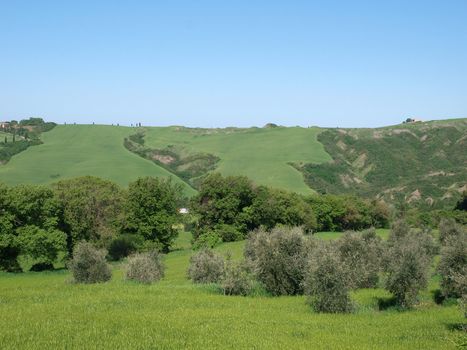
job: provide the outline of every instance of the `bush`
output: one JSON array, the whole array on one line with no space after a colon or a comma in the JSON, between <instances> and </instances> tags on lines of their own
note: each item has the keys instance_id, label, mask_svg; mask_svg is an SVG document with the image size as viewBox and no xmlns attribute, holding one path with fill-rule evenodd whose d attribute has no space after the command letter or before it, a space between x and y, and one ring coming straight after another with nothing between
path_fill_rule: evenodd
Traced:
<instances>
[{"instance_id":1,"label":"bush","mask_svg":"<svg viewBox=\"0 0 467 350\"><path fill-rule=\"evenodd\" d=\"M105 259L106 253L105 251L95 249L89 242L80 242L75 247L73 251L73 257L69 263L69 269L71 270L73 277L75 283L94 283L105 282L111 279L111 270Z\"/></svg>"},{"instance_id":2,"label":"bush","mask_svg":"<svg viewBox=\"0 0 467 350\"><path fill-rule=\"evenodd\" d=\"M194 241L192 245L193 249L196 250L203 248L208 248L210 249L221 243L222 243L222 239L216 231L208 230L210 231L205 232L197 237Z\"/></svg>"},{"instance_id":3,"label":"bush","mask_svg":"<svg viewBox=\"0 0 467 350\"><path fill-rule=\"evenodd\" d=\"M111 260L116 261L120 260L128 256L133 253L137 250L138 243L138 239L132 235L125 235L118 237L114 238L110 243L108 247L108 254Z\"/></svg>"},{"instance_id":4,"label":"bush","mask_svg":"<svg viewBox=\"0 0 467 350\"><path fill-rule=\"evenodd\" d=\"M344 313L351 312L353 308L349 295L349 291L348 280L349 282L348 270L344 265L336 248L329 243L323 241L315 250L310 260L304 281L305 292L308 296L308 302L316 312L335 313Z\"/></svg>"},{"instance_id":5,"label":"bush","mask_svg":"<svg viewBox=\"0 0 467 350\"><path fill-rule=\"evenodd\" d=\"M188 277L195 283L216 283L220 282L223 276L224 270L224 261L223 257L219 254L209 249L204 248L198 252L193 255L190 259L190 265L188 271Z\"/></svg>"},{"instance_id":6,"label":"bush","mask_svg":"<svg viewBox=\"0 0 467 350\"><path fill-rule=\"evenodd\" d=\"M254 285L254 280L248 269L244 263L234 263L229 260L226 265L224 275L222 279L221 286L225 295L241 295L245 296L251 293Z\"/></svg>"},{"instance_id":7,"label":"bush","mask_svg":"<svg viewBox=\"0 0 467 350\"><path fill-rule=\"evenodd\" d=\"M366 288L376 288L378 281L378 275L381 266L382 246L381 240L376 234L375 229L370 229L361 233L347 232L337 241L337 248L344 268L348 270L349 286L351 289Z\"/></svg>"},{"instance_id":8,"label":"bush","mask_svg":"<svg viewBox=\"0 0 467 350\"><path fill-rule=\"evenodd\" d=\"M428 280L428 274L432 259L432 257L427 250L424 241L430 240L420 234L416 235L410 232L407 236L397 239L389 248L387 256L388 258L388 263L386 267L387 277L385 285L386 289L394 295L397 305L404 308L409 308L416 302L419 290L426 288Z\"/></svg>"},{"instance_id":9,"label":"bush","mask_svg":"<svg viewBox=\"0 0 467 350\"><path fill-rule=\"evenodd\" d=\"M270 232L260 231L251 234L245 248L245 256L255 275L260 282L263 283L267 291L274 295L293 295L303 293L302 283L307 262L307 257L309 253L309 246L301 228L295 228L277 227Z\"/></svg>"},{"instance_id":10,"label":"bush","mask_svg":"<svg viewBox=\"0 0 467 350\"><path fill-rule=\"evenodd\" d=\"M220 224L215 227L215 230L223 242L229 242L238 241L244 239L244 234L238 229L234 226L232 225Z\"/></svg>"},{"instance_id":11,"label":"bush","mask_svg":"<svg viewBox=\"0 0 467 350\"><path fill-rule=\"evenodd\" d=\"M131 280L136 281L142 283L149 284L160 280L164 275L165 267L162 261L161 256L157 251L152 251L154 252L136 254L132 256L128 259L128 263L126 268L126 272L125 276L127 280Z\"/></svg>"},{"instance_id":12,"label":"bush","mask_svg":"<svg viewBox=\"0 0 467 350\"><path fill-rule=\"evenodd\" d=\"M445 241L445 245L442 249L438 270L441 276L441 280L440 282L442 294L446 297L460 298L462 295L467 294L467 234L464 233L457 238L453 237L452 236Z\"/></svg>"}]
</instances>

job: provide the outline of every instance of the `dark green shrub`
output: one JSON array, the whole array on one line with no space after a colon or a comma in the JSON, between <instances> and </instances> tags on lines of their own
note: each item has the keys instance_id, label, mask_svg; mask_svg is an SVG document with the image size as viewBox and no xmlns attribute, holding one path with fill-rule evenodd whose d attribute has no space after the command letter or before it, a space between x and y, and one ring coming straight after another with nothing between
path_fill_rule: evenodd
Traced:
<instances>
[{"instance_id":1,"label":"dark green shrub","mask_svg":"<svg viewBox=\"0 0 467 350\"><path fill-rule=\"evenodd\" d=\"M378 276L381 266L381 258L383 250L381 240L376 234L375 229L370 229L361 233L347 232L337 241L337 248L344 268L348 270L349 286L351 289L366 288L376 288L378 281Z\"/></svg>"},{"instance_id":2,"label":"dark green shrub","mask_svg":"<svg viewBox=\"0 0 467 350\"><path fill-rule=\"evenodd\" d=\"M133 253L137 250L137 246L141 244L140 240L133 235L123 235L113 239L110 243L108 247L108 255L110 260L117 261L128 256Z\"/></svg>"},{"instance_id":3,"label":"dark green shrub","mask_svg":"<svg viewBox=\"0 0 467 350\"><path fill-rule=\"evenodd\" d=\"M152 251L154 252L136 254L130 257L127 264L125 277L127 280L131 280L136 281L142 283L149 284L160 280L164 275L165 267L162 261L161 256L157 251Z\"/></svg>"},{"instance_id":4,"label":"dark green shrub","mask_svg":"<svg viewBox=\"0 0 467 350\"><path fill-rule=\"evenodd\" d=\"M333 313L344 313L351 312L353 308L351 300L349 296L349 289L348 280L349 282L348 270L341 260L340 254L337 249L327 242L323 242L315 248L311 257L309 263L304 281L305 292L308 296L308 302L316 312Z\"/></svg>"},{"instance_id":5,"label":"dark green shrub","mask_svg":"<svg viewBox=\"0 0 467 350\"><path fill-rule=\"evenodd\" d=\"M213 248L219 244L223 242L217 231L209 230L208 230L197 237L192 244L193 249L196 250L204 248L209 248L209 249Z\"/></svg>"},{"instance_id":6,"label":"dark green shrub","mask_svg":"<svg viewBox=\"0 0 467 350\"><path fill-rule=\"evenodd\" d=\"M393 242L393 245L388 247L386 272L387 276L385 285L386 289L394 295L396 303L401 307L409 308L417 301L417 297L420 290L426 288L428 281L428 274L432 259L432 257L427 250L424 241L429 239L420 234L416 235L410 232L407 236L399 238Z\"/></svg>"},{"instance_id":7,"label":"dark green shrub","mask_svg":"<svg viewBox=\"0 0 467 350\"><path fill-rule=\"evenodd\" d=\"M221 282L221 286L225 295L241 295L245 296L249 294L252 290L254 286L254 281L253 276L249 273L248 269L244 263L234 263L229 260L226 264L224 274Z\"/></svg>"},{"instance_id":8,"label":"dark green shrub","mask_svg":"<svg viewBox=\"0 0 467 350\"><path fill-rule=\"evenodd\" d=\"M219 236L222 240L222 242L229 242L238 241L244 239L244 234L234 226L232 225L220 224L215 227L215 230Z\"/></svg>"},{"instance_id":9,"label":"dark green shrub","mask_svg":"<svg viewBox=\"0 0 467 350\"><path fill-rule=\"evenodd\" d=\"M37 272L45 271L49 270L53 270L54 268L53 264L49 262L38 262L40 263L35 263L30 269L30 271Z\"/></svg>"},{"instance_id":10,"label":"dark green shrub","mask_svg":"<svg viewBox=\"0 0 467 350\"><path fill-rule=\"evenodd\" d=\"M74 282L79 283L94 283L105 282L111 279L111 270L105 259L106 252L95 248L89 242L79 242L75 247L73 251L73 257L69 263L69 268L72 273Z\"/></svg>"},{"instance_id":11,"label":"dark green shrub","mask_svg":"<svg viewBox=\"0 0 467 350\"><path fill-rule=\"evenodd\" d=\"M307 262L307 257L309 253L309 246L301 228L277 227L270 232L258 231L251 234L245 248L244 254L254 274L257 278L265 287L267 291L274 295L293 295L303 293L302 283Z\"/></svg>"},{"instance_id":12,"label":"dark green shrub","mask_svg":"<svg viewBox=\"0 0 467 350\"><path fill-rule=\"evenodd\" d=\"M462 295L467 294L467 235L465 233L457 237L451 236L447 238L441 251L441 255L438 267L438 270L441 276L441 280L440 282L442 294L446 297L451 297L460 298Z\"/></svg>"},{"instance_id":13,"label":"dark green shrub","mask_svg":"<svg viewBox=\"0 0 467 350\"><path fill-rule=\"evenodd\" d=\"M190 263L188 271L188 277L195 283L216 283L220 282L223 276L224 270L224 259L221 255L217 253L212 250L205 248L194 254L190 259Z\"/></svg>"}]
</instances>

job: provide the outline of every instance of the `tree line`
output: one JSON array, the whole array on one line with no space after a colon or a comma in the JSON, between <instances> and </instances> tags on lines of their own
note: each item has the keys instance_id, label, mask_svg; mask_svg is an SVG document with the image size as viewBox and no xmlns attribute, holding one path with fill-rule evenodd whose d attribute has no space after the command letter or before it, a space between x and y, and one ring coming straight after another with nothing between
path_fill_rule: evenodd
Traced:
<instances>
[{"instance_id":1,"label":"tree line","mask_svg":"<svg viewBox=\"0 0 467 350\"><path fill-rule=\"evenodd\" d=\"M27 256L35 262L33 268L42 269L50 269L59 255L70 257L76 244L82 241L87 241L99 248L115 249L118 257L122 250L125 256L133 250L157 249L164 252L168 251L177 234L176 226L178 214L177 210L181 199L181 187L168 180L148 177L139 179L129 184L127 189L122 188L113 182L94 177L87 176L58 182L50 186L36 185L19 185L11 187L0 183L0 269L8 271L20 271L19 255ZM118 243L125 237L130 237L123 248Z\"/></svg>"},{"instance_id":2,"label":"tree line","mask_svg":"<svg viewBox=\"0 0 467 350\"><path fill-rule=\"evenodd\" d=\"M185 224L185 230L193 232L193 248L212 247L218 243L246 239L249 232L260 229L268 231L279 225L300 227L308 234L318 231L331 231L360 230L372 227L388 227L392 215L390 210L382 201L369 201L354 196L318 195L305 196L264 186L256 186L248 178L241 176L223 176L215 172L202 180L198 194L190 199L184 198L181 186L168 179L146 177L137 179L125 189L110 181L89 176L59 181L48 186L38 185L26 185L8 186L0 183L0 270L21 271L19 258L24 255L31 261L33 270L51 269L57 260L70 258L77 243L83 241L89 242L97 248L105 248L109 259L118 260L135 252L153 251L168 252L177 236L180 224ZM190 215L180 215L177 210L183 206L189 206Z\"/></svg>"}]
</instances>

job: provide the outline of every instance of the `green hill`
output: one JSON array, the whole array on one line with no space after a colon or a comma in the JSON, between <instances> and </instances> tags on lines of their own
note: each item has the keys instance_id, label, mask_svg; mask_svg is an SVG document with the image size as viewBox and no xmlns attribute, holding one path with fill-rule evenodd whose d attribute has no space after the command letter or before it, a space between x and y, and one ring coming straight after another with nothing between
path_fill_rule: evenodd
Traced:
<instances>
[{"instance_id":1,"label":"green hill","mask_svg":"<svg viewBox=\"0 0 467 350\"><path fill-rule=\"evenodd\" d=\"M467 118L419 123L411 123L376 129L331 129L288 127L240 128L209 129L178 127L150 127L136 128L95 125L60 125L40 136L43 144L31 147L14 156L9 162L0 166L0 180L9 184L26 183L49 183L65 178L86 175L100 176L124 185L140 176L170 176L184 185L186 194L193 194L199 180L210 171L218 171L226 175L246 175L258 184L262 184L306 194L315 190L321 193L352 193L371 198L378 197L393 203L404 201L418 206L435 207L451 207L467 187Z\"/></svg>"},{"instance_id":2,"label":"green hill","mask_svg":"<svg viewBox=\"0 0 467 350\"><path fill-rule=\"evenodd\" d=\"M126 127L91 125L58 125L49 132L43 133L41 137L43 144L31 147L12 158L7 164L0 166L0 180L8 184L29 183L43 184L53 182L65 178L87 175L93 175L112 180L122 185L126 185L139 176L156 176L173 177L175 181L184 183L186 194L194 193L193 189L164 169L126 150L123 145L123 139L132 133L133 129Z\"/></svg>"},{"instance_id":3,"label":"green hill","mask_svg":"<svg viewBox=\"0 0 467 350\"><path fill-rule=\"evenodd\" d=\"M302 164L297 166L303 173L308 184L319 192L326 193L355 193L367 197L378 197L392 203L403 202L424 207L440 207L453 206L467 188L467 118L450 120L402 124L390 127L373 129L330 129L320 134L318 138L324 145L326 150L333 158L332 162L320 164Z\"/></svg>"},{"instance_id":4,"label":"green hill","mask_svg":"<svg viewBox=\"0 0 467 350\"><path fill-rule=\"evenodd\" d=\"M49 183L65 178L86 175L93 175L109 179L124 185L140 176L171 176L185 185L187 195L196 191L162 163L158 164L140 157L124 148L124 139L134 134L144 132L145 145L152 148L165 148L171 144L178 154L184 154L184 159L197 152L214 155L216 160L213 168L225 174L247 175L258 183L305 193L313 192L305 183L302 174L289 164L289 162L312 162L317 163L331 159L316 138L321 130L316 128L261 128L239 129L234 128L220 129L194 129L179 127L161 127L136 128L96 125L60 125L42 135L43 144L32 147L13 157L7 164L0 166L0 180L9 184L28 183ZM208 170L201 167L200 174L205 174Z\"/></svg>"},{"instance_id":5,"label":"green hill","mask_svg":"<svg viewBox=\"0 0 467 350\"><path fill-rule=\"evenodd\" d=\"M157 154L163 155L165 150L170 149L174 157L190 160L190 155L199 155L193 158L198 162L202 155L211 155L220 160L215 165L215 169L225 175L246 175L258 184L262 184L306 194L313 192L304 182L302 174L289 164L293 162L308 162L319 163L331 160L321 144L317 141L317 135L323 130L318 128L287 128L283 127L269 128L254 128L242 129L238 128L216 129L207 129L176 127L167 128L144 128L144 134L145 146L151 149L162 151ZM182 166L190 167L189 162L184 162ZM193 175L202 175L202 171Z\"/></svg>"}]
</instances>

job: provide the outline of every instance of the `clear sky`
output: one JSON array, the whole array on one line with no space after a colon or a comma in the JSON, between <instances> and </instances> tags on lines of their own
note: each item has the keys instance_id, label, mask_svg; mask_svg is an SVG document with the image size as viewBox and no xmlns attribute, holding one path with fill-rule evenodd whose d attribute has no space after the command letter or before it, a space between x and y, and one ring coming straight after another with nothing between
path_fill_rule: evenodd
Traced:
<instances>
[{"instance_id":1,"label":"clear sky","mask_svg":"<svg viewBox=\"0 0 467 350\"><path fill-rule=\"evenodd\" d=\"M341 1L272 1L241 0L229 1L178 0L156 1L14 1L0 0L0 119L18 119L33 116L59 122L122 124L137 122L149 125L226 126L261 126L269 121L284 125L355 126L379 126L397 123L410 116L426 120L467 116L467 0Z\"/></svg>"}]
</instances>

